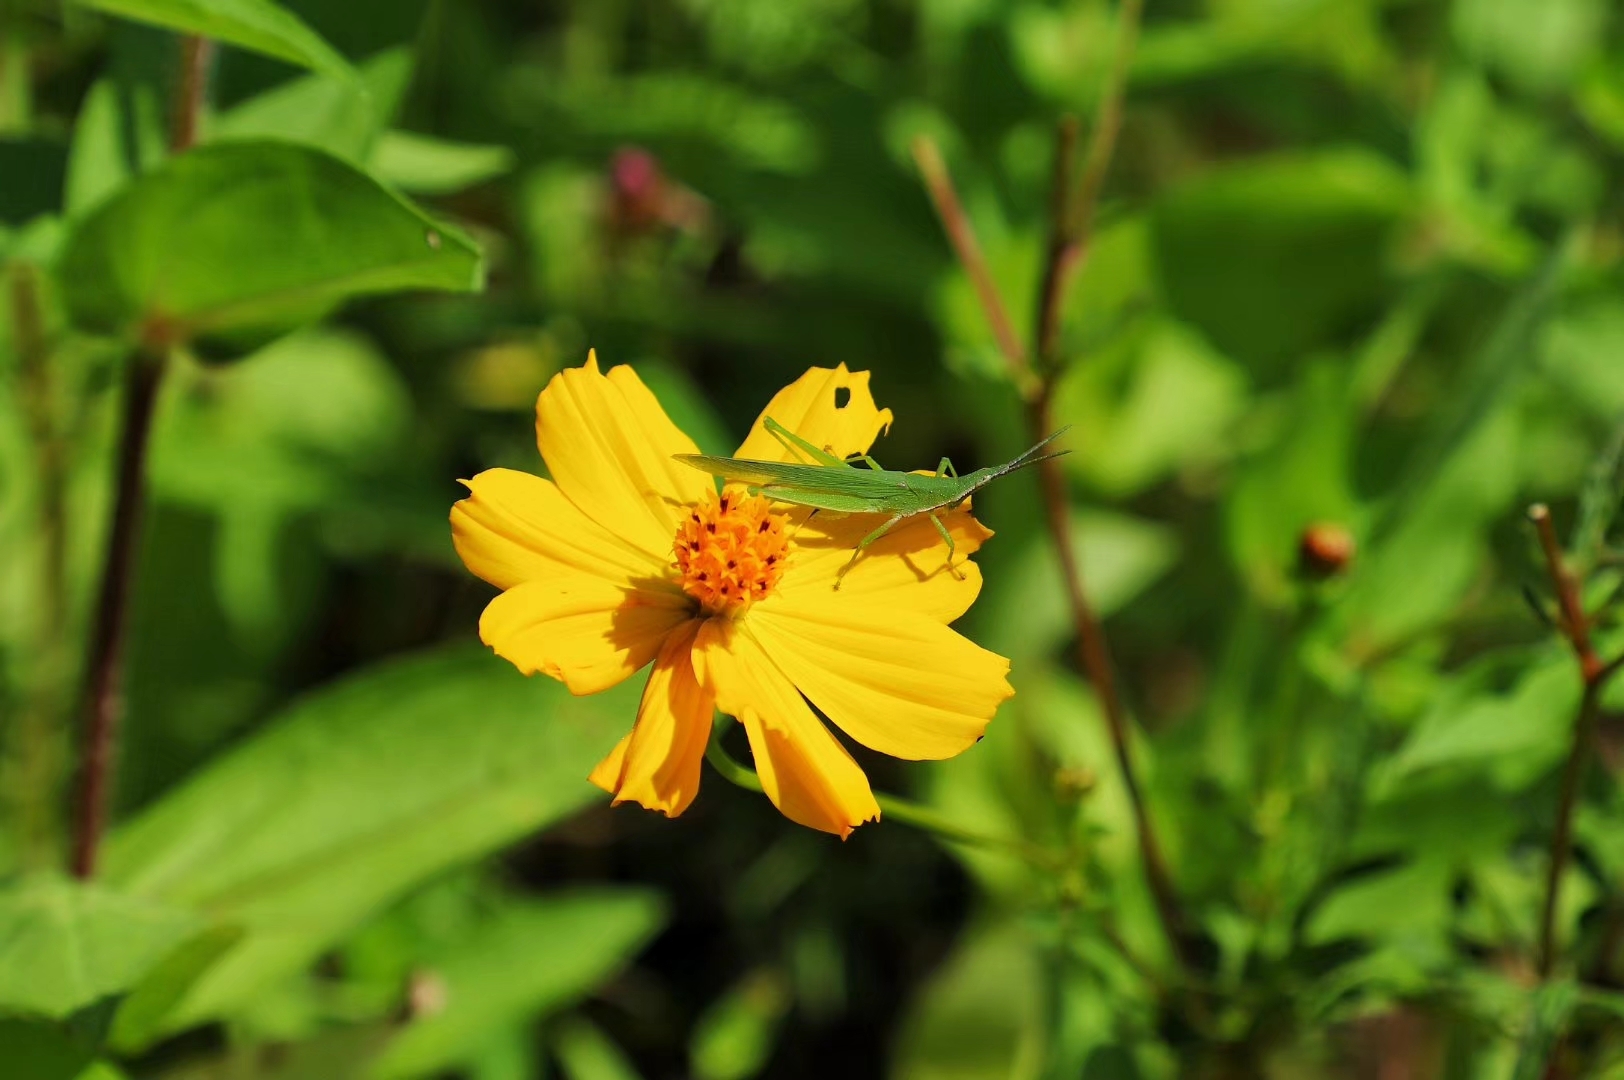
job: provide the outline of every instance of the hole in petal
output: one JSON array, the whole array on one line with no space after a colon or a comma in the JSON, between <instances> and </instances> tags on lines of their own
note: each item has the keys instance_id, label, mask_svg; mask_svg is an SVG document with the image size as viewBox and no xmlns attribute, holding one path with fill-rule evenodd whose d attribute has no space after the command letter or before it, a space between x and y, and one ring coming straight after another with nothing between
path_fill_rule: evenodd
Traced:
<instances>
[{"instance_id":1,"label":"hole in petal","mask_svg":"<svg viewBox=\"0 0 1624 1080\"><path fill-rule=\"evenodd\" d=\"M849 388L845 387L838 387L835 391L835 409L844 409L850 403L851 397L851 392Z\"/></svg>"}]
</instances>

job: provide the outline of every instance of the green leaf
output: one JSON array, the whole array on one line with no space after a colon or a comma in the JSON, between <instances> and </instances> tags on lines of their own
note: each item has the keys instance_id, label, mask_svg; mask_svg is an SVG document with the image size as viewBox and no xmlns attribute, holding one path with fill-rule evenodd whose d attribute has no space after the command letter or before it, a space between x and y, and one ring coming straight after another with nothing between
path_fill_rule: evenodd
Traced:
<instances>
[{"instance_id":1,"label":"green leaf","mask_svg":"<svg viewBox=\"0 0 1624 1080\"><path fill-rule=\"evenodd\" d=\"M773 970L764 969L748 975L709 1007L700 1018L691 1037L690 1056L693 1075L701 1080L746 1080L761 1073L771 1056L778 1026L792 1001L783 975Z\"/></svg>"},{"instance_id":2,"label":"green leaf","mask_svg":"<svg viewBox=\"0 0 1624 1080\"><path fill-rule=\"evenodd\" d=\"M316 73L282 83L213 118L206 130L207 142L276 139L311 145L361 167L365 164L378 137L398 109L412 72L412 54L405 46L379 52L362 66L360 80Z\"/></svg>"},{"instance_id":3,"label":"green leaf","mask_svg":"<svg viewBox=\"0 0 1624 1080\"><path fill-rule=\"evenodd\" d=\"M1171 531L1147 520L1106 512L1074 513L1072 538L1095 611L1103 615L1119 609L1164 574L1177 558L1178 545ZM1038 657L1055 648L1072 634L1073 626L1058 559L1047 536L1034 537L1020 553L1002 588L986 601L992 605L986 613L987 646L1010 656Z\"/></svg>"},{"instance_id":4,"label":"green leaf","mask_svg":"<svg viewBox=\"0 0 1624 1080\"><path fill-rule=\"evenodd\" d=\"M163 139L161 110L151 87L137 83L125 85L112 78L102 78L89 88L74 123L63 198L65 211L71 216L80 216L106 200L130 181L138 166L148 166L162 159L166 151Z\"/></svg>"},{"instance_id":5,"label":"green leaf","mask_svg":"<svg viewBox=\"0 0 1624 1080\"><path fill-rule=\"evenodd\" d=\"M1226 433L1246 400L1245 374L1189 329L1172 322L1157 321L1101 362L1070 365L1057 386L1054 410L1055 424L1073 424L1075 452L1066 459L1067 469L1081 475L1107 495L1120 496L1139 491L1181 466L1224 457Z\"/></svg>"},{"instance_id":6,"label":"green leaf","mask_svg":"<svg viewBox=\"0 0 1624 1080\"><path fill-rule=\"evenodd\" d=\"M559 1061L565 1080L640 1080L639 1075L622 1051L598 1027L579 1017L574 1017L559 1026L553 1038L553 1050Z\"/></svg>"},{"instance_id":7,"label":"green leaf","mask_svg":"<svg viewBox=\"0 0 1624 1080\"><path fill-rule=\"evenodd\" d=\"M1385 159L1363 150L1339 150L1252 160L1208 172L1166 194L1155 208L1152 221L1159 273L1172 312L1203 331L1223 353L1265 369L1277 368L1294 355L1332 342L1372 314L1386 293L1387 254L1394 231L1414 202L1405 175Z\"/></svg>"},{"instance_id":8,"label":"green leaf","mask_svg":"<svg viewBox=\"0 0 1624 1080\"><path fill-rule=\"evenodd\" d=\"M138 1050L153 1041L162 1030L163 1020L180 1002L196 982L222 956L241 941L245 933L238 926L216 926L202 932L173 951L153 968L121 1002L114 1018L109 1040L116 1048Z\"/></svg>"},{"instance_id":9,"label":"green leaf","mask_svg":"<svg viewBox=\"0 0 1624 1080\"><path fill-rule=\"evenodd\" d=\"M470 941L464 943L434 970L446 987L446 1010L413 1024L385 1052L369 1075L377 1080L394 1080L441 1073L480 1047L483 1041L509 1024L558 1009L588 993L638 952L664 921L664 906L654 893L628 890L590 890L517 905L495 917Z\"/></svg>"},{"instance_id":10,"label":"green leaf","mask_svg":"<svg viewBox=\"0 0 1624 1080\"><path fill-rule=\"evenodd\" d=\"M1451 887L1455 877L1452 867L1442 860L1430 858L1363 876L1337 886L1310 917L1303 933L1308 944L1323 944L1345 938L1385 938L1434 937L1443 934L1449 926L1452 909Z\"/></svg>"},{"instance_id":11,"label":"green leaf","mask_svg":"<svg viewBox=\"0 0 1624 1080\"><path fill-rule=\"evenodd\" d=\"M512 151L503 146L460 143L400 130L391 130L383 133L373 151L370 168L374 174L399 189L410 193L431 195L452 193L501 176L513 168L515 161Z\"/></svg>"},{"instance_id":12,"label":"green leaf","mask_svg":"<svg viewBox=\"0 0 1624 1080\"><path fill-rule=\"evenodd\" d=\"M64 297L72 319L84 329L129 335L144 323L159 323L166 334L188 337L213 332L278 330L356 295L414 289L477 290L482 280L482 256L471 240L431 219L347 164L311 148L270 142L216 144L195 149L137 180L81 221L72 232L60 263Z\"/></svg>"},{"instance_id":13,"label":"green leaf","mask_svg":"<svg viewBox=\"0 0 1624 1080\"><path fill-rule=\"evenodd\" d=\"M1381 764L1374 778L1380 789L1443 767L1468 767L1483 770L1500 790L1517 792L1540 778L1562 758L1571 739L1571 719L1580 697L1580 682L1569 657L1551 648L1531 662L1511 692L1483 692L1477 687L1500 662L1488 661L1479 667L1475 677L1456 684L1424 715L1405 744Z\"/></svg>"},{"instance_id":14,"label":"green leaf","mask_svg":"<svg viewBox=\"0 0 1624 1080\"><path fill-rule=\"evenodd\" d=\"M1019 926L1005 925L972 930L909 1008L900 1033L890 1075L896 1080L1003 1080L1010 1077L1036 1075L1030 1068L1033 1054L1040 1052L1043 1036L1040 963L1032 942Z\"/></svg>"},{"instance_id":15,"label":"green leaf","mask_svg":"<svg viewBox=\"0 0 1624 1080\"><path fill-rule=\"evenodd\" d=\"M95 886L53 877L32 878L0 894L0 1008L61 1018L97 1001L130 988L180 942L200 927L199 916L147 899L127 896Z\"/></svg>"},{"instance_id":16,"label":"green leaf","mask_svg":"<svg viewBox=\"0 0 1624 1080\"><path fill-rule=\"evenodd\" d=\"M73 0L81 5L135 21L163 27L182 33L203 36L315 70L353 78L353 71L343 56L293 13L269 0Z\"/></svg>"},{"instance_id":17,"label":"green leaf","mask_svg":"<svg viewBox=\"0 0 1624 1080\"><path fill-rule=\"evenodd\" d=\"M602 797L585 776L635 716L636 680L594 698L574 698L550 678L527 679L482 649L458 648L422 655L359 673L292 706L283 716L113 834L107 852L107 879L137 894L205 907L227 922L243 926L248 935L200 980L162 1027L165 1031L228 1013L268 982L298 971L383 905L435 874L504 846Z\"/></svg>"}]
</instances>

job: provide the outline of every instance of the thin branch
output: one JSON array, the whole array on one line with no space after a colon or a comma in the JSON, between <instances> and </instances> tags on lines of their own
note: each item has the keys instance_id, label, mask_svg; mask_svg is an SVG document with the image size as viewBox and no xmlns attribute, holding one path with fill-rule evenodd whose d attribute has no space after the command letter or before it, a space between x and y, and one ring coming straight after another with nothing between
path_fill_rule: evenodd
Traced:
<instances>
[{"instance_id":1,"label":"thin branch","mask_svg":"<svg viewBox=\"0 0 1624 1080\"><path fill-rule=\"evenodd\" d=\"M104 830L118 726L122 711L122 671L129 605L138 551L147 445L164 367L165 356L141 349L130 362L119 448L114 515L106 552L88 665L87 722L85 730L72 863L73 873L84 880L94 876L101 837Z\"/></svg>"},{"instance_id":2,"label":"thin branch","mask_svg":"<svg viewBox=\"0 0 1624 1080\"><path fill-rule=\"evenodd\" d=\"M1189 951L1188 928L1139 782L1131 745L1128 716L1120 693L1106 635L1087 598L1087 593L1075 548L1064 477L1056 459L1048 459L1037 466L1048 526L1060 561L1077 640L1077 660L1093 686L1107 724L1122 781L1132 809L1145 874L1163 931L1180 963L1190 970L1194 960ZM1031 406L1032 431L1051 430L1047 393Z\"/></svg>"},{"instance_id":3,"label":"thin branch","mask_svg":"<svg viewBox=\"0 0 1624 1080\"><path fill-rule=\"evenodd\" d=\"M1554 967L1556 950L1555 926L1562 881L1570 854L1574 815L1580 785L1600 710L1601 682L1591 682L1586 684L1574 725L1572 744L1561 777L1555 825L1552 832L1540 925L1540 933L1537 958L1537 970L1542 979L1550 977Z\"/></svg>"},{"instance_id":4,"label":"thin branch","mask_svg":"<svg viewBox=\"0 0 1624 1080\"><path fill-rule=\"evenodd\" d=\"M1052 198L1050 238L1039 301L1037 367L1050 370L1057 364L1061 312L1070 277L1083 263L1090 244L1097 205L1114 153L1121 127L1127 80L1142 15L1143 0L1123 0L1119 10L1117 45L1093 122L1083 173L1074 195L1071 189L1072 160L1076 136L1076 121L1070 117L1062 120L1057 137Z\"/></svg>"},{"instance_id":5,"label":"thin branch","mask_svg":"<svg viewBox=\"0 0 1624 1080\"><path fill-rule=\"evenodd\" d=\"M920 135L912 143L912 152L934 206L959 260L971 280L998 345L1006 360L1013 379L1025 395L1036 383L1023 348L976 239L973 228L961 204L949 172L935 143L928 136Z\"/></svg>"},{"instance_id":6,"label":"thin branch","mask_svg":"<svg viewBox=\"0 0 1624 1080\"><path fill-rule=\"evenodd\" d=\"M1590 621L1583 608L1578 581L1568 569L1547 507L1543 504L1536 504L1529 509L1528 514L1536 529L1561 612L1561 629L1570 642L1581 669L1581 673L1587 684L1597 679L1606 667L1595 652L1590 636Z\"/></svg>"},{"instance_id":7,"label":"thin branch","mask_svg":"<svg viewBox=\"0 0 1624 1080\"><path fill-rule=\"evenodd\" d=\"M1073 196L1071 189L1076 122L1064 119L1057 132L1051 203L1050 239L1036 319L1039 367L1044 380L1040 392L1029 402L1028 419L1032 440L1045 438L1053 428L1050 406L1052 379L1059 369L1059 327L1069 280L1086 255L1098 200L1120 130L1128 73L1142 13L1142 0L1123 0L1119 11L1117 47L1094 119L1084 171ZM1092 607L1076 555L1066 485L1057 460L1040 462L1038 472L1048 525L1061 564L1077 642L1078 662L1093 686L1104 713L1120 773L1131 804L1145 875L1163 931L1182 967L1194 970L1187 923L1141 789L1133 756L1128 715L1121 696L1106 634Z\"/></svg>"},{"instance_id":8,"label":"thin branch","mask_svg":"<svg viewBox=\"0 0 1624 1080\"><path fill-rule=\"evenodd\" d=\"M1551 976L1556 958L1555 928L1562 881L1570 856L1574 816L1584 772L1600 711L1600 697L1608 679L1624 664L1624 656L1605 664L1595 651L1591 636L1590 620L1583 607L1579 581L1567 565L1547 507L1540 503L1529 508L1529 516L1535 527L1560 609L1560 628L1570 643L1585 686L1573 728L1572 741L1560 782L1555 824L1552 831L1536 962L1541 979Z\"/></svg>"},{"instance_id":9,"label":"thin branch","mask_svg":"<svg viewBox=\"0 0 1624 1080\"><path fill-rule=\"evenodd\" d=\"M1122 0L1117 48L1094 120L1085 167L1074 197L1070 193L1076 122L1063 120L1058 131L1051 205L1050 233L1033 338L1039 349L1037 375L1019 346L935 145L923 137L915 141L914 154L948 236L975 285L1028 404L1028 420L1034 442L1051 434L1050 396L1056 371L1060 317L1069 278L1086 253L1096 206L1120 131L1127 77L1143 7L1143 0ZM1091 606L1076 558L1064 478L1054 459L1040 463L1038 470L1049 527L1061 563L1078 644L1079 663L1094 687L1105 714L1119 769L1132 806L1142 861L1161 925L1174 953L1187 972L1195 970L1187 924L1140 787L1129 736L1129 720L1117 685L1106 635Z\"/></svg>"},{"instance_id":10,"label":"thin branch","mask_svg":"<svg viewBox=\"0 0 1624 1080\"><path fill-rule=\"evenodd\" d=\"M130 601L139 550L147 450L154 413L172 342L167 328L154 324L130 360L118 457L114 515L106 550L87 669L86 721L72 858L73 873L84 880L94 876L109 803L119 724L123 708L122 677ZM195 144L206 99L213 44L208 39L193 35L182 38L170 142L172 151L180 154Z\"/></svg>"},{"instance_id":11,"label":"thin branch","mask_svg":"<svg viewBox=\"0 0 1624 1080\"><path fill-rule=\"evenodd\" d=\"M1080 249L1074 241L1070 228L1071 210L1072 168L1079 125L1075 117L1066 116L1060 121L1057 130L1051 186L1050 229L1043 274L1038 300L1036 347L1040 365L1051 365L1057 351L1064 291Z\"/></svg>"},{"instance_id":12,"label":"thin branch","mask_svg":"<svg viewBox=\"0 0 1624 1080\"><path fill-rule=\"evenodd\" d=\"M213 55L213 42L208 38L190 35L182 38L180 68L171 127L170 147L173 152L180 153L192 147L196 142L206 96L209 69Z\"/></svg>"}]
</instances>

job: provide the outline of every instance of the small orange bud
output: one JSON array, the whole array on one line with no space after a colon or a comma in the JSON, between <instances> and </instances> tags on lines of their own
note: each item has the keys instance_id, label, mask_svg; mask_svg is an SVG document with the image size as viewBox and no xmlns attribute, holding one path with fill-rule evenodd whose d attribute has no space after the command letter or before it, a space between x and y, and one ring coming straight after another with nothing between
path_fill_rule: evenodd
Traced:
<instances>
[{"instance_id":1,"label":"small orange bud","mask_svg":"<svg viewBox=\"0 0 1624 1080\"><path fill-rule=\"evenodd\" d=\"M1301 535L1298 548L1298 564L1300 573L1313 580L1325 580L1344 573L1356 554L1356 543L1348 529L1340 524L1320 522L1306 526Z\"/></svg>"}]
</instances>

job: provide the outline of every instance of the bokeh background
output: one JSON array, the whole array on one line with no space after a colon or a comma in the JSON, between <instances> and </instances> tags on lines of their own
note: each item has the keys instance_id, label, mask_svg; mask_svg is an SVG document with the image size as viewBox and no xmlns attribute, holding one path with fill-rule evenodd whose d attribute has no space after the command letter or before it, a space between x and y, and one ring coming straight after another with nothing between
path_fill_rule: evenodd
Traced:
<instances>
[{"instance_id":1,"label":"bokeh background","mask_svg":"<svg viewBox=\"0 0 1624 1080\"><path fill-rule=\"evenodd\" d=\"M990 465L1027 445L1021 400L909 157L920 135L940 146L1006 303L1024 336L1037 303L1057 120L1094 115L1121 28L1107 0L286 0L343 61L297 65L227 43L210 57L201 145L270 138L315 146L406 196L483 250L483 290L364 297L249 341L198 342L169 364L152 436L112 827L97 892L63 883L87 641L108 523L126 349L70 302L84 223L164 164L181 47L173 2L4 0L0 34L0 736L0 1076L147 1080L798 1078L1474 1077L1624 1075L1623 729L1604 708L1558 914L1559 979L1534 969L1543 877L1580 686L1523 508L1550 502L1607 646L1619 558L1609 545L1624 416L1624 13L1611 0L1149 0L1091 248L1066 297L1053 420L1073 425L1065 467L1085 577L1111 636L1151 810L1192 930L1189 965L1176 963L1153 915L1116 760L1075 642L1034 479L1017 475L978 498L986 588L960 629L1013 660L1017 693L976 748L945 764L898 763L855 749L878 790L910 795L965 828L1056 852L1061 870L887 820L840 840L800 828L713 771L680 820L608 804L584 774L631 724L635 685L586 700L518 674L477 643L477 615L492 593L455 559L446 518L462 478L496 465L538 472L532 406L550 375L585 358L632 365L706 452L729 453L770 395L812 365L864 369L897 423L874 451L891 468ZM1352 561L1302 565L1305 528L1354 542ZM254 21L273 7L200 0L196 9Z\"/></svg>"}]
</instances>

